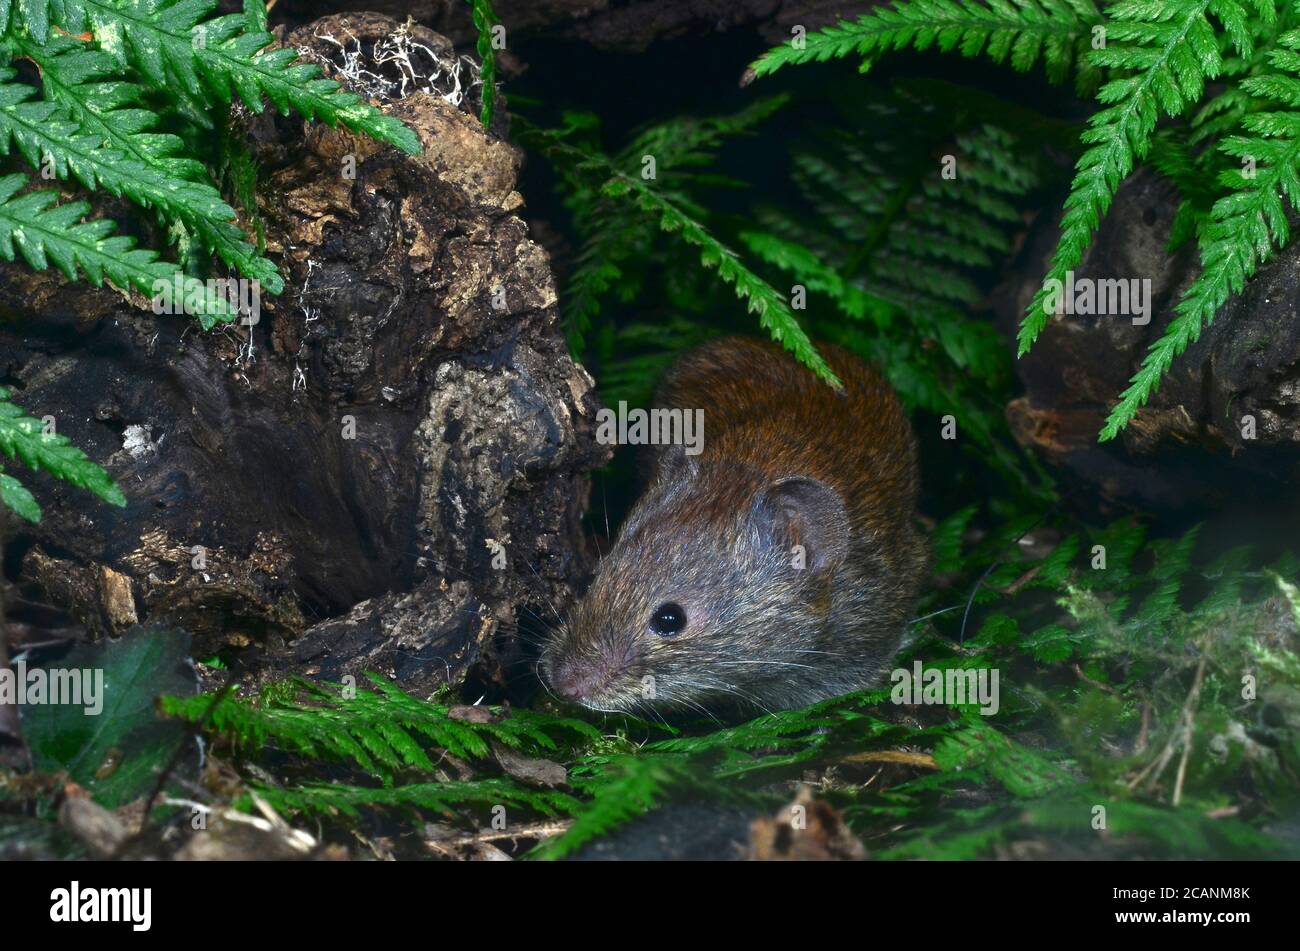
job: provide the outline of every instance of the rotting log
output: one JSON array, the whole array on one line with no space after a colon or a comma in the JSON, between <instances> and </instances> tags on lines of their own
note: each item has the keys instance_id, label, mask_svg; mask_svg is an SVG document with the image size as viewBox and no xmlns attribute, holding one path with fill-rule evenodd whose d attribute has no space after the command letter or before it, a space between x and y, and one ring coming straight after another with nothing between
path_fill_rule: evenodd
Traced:
<instances>
[{"instance_id":1,"label":"rotting log","mask_svg":"<svg viewBox=\"0 0 1300 951\"><path fill-rule=\"evenodd\" d=\"M113 634L138 621L166 619L193 632L196 657L221 652L237 669L339 676L377 670L419 690L447 683L503 686L520 622L570 601L589 557L580 523L588 495L588 473L609 455L593 441L593 380L569 356L559 330L556 294L546 254L529 236L516 186L519 150L479 125L469 95L453 106L452 73L403 83L400 63L374 63L374 46L399 30L396 21L366 14L325 18L284 37L339 79L367 78L363 90L417 131L426 151L416 159L351 133L281 117L241 115L259 167L258 203L269 251L287 279L283 295L262 298L257 321L203 334L184 316L156 316L144 296L69 285L55 275L6 265L0 285L0 379L31 414L55 416L57 428L108 468L129 499L120 511L43 475L24 474L46 509L43 522L16 535L23 593L63 608L97 637ZM449 41L417 26L410 28L427 50L449 51ZM337 36L362 56L344 63Z\"/></svg>"}]
</instances>

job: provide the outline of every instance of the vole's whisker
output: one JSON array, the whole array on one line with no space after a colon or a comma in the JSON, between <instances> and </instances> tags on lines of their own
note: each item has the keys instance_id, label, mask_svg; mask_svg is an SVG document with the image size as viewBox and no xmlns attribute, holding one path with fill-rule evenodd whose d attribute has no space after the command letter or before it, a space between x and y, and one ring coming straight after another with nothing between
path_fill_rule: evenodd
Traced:
<instances>
[{"instance_id":1,"label":"vole's whisker","mask_svg":"<svg viewBox=\"0 0 1300 951\"><path fill-rule=\"evenodd\" d=\"M736 687L714 678L703 680L692 678L676 677L676 681L684 686L694 687L701 690L717 690L737 697L753 705L767 714L772 714L771 710L767 708L754 697L747 692L743 691Z\"/></svg>"},{"instance_id":2,"label":"vole's whisker","mask_svg":"<svg viewBox=\"0 0 1300 951\"><path fill-rule=\"evenodd\" d=\"M733 660L735 659L716 662L721 666L756 665L793 668L812 670L819 669L810 665L768 660Z\"/></svg>"},{"instance_id":3,"label":"vole's whisker","mask_svg":"<svg viewBox=\"0 0 1300 951\"><path fill-rule=\"evenodd\" d=\"M540 673L540 669L541 657L534 661L534 674L541 683L548 694L557 702L563 703L564 701L553 693L546 680Z\"/></svg>"},{"instance_id":4,"label":"vole's whisker","mask_svg":"<svg viewBox=\"0 0 1300 951\"><path fill-rule=\"evenodd\" d=\"M653 706L645 705L638 705L638 709L642 709L649 715L657 720L666 727L668 727L667 721L660 712L656 710Z\"/></svg>"},{"instance_id":5,"label":"vole's whisker","mask_svg":"<svg viewBox=\"0 0 1300 951\"><path fill-rule=\"evenodd\" d=\"M723 726L722 722L714 715L707 710L703 705L689 698L682 697L680 698L675 698L677 703L696 709L707 718L711 720L720 727Z\"/></svg>"},{"instance_id":6,"label":"vole's whisker","mask_svg":"<svg viewBox=\"0 0 1300 951\"><path fill-rule=\"evenodd\" d=\"M564 625L564 620L549 597L544 592L540 592L545 603L551 610L556 620L560 625ZM520 559L529 569L541 586L546 584L530 562L526 559Z\"/></svg>"},{"instance_id":7,"label":"vole's whisker","mask_svg":"<svg viewBox=\"0 0 1300 951\"><path fill-rule=\"evenodd\" d=\"M605 481L601 479L602 502L606 537L606 541L611 541L611 537L608 514L608 507ZM603 560L603 552L601 557Z\"/></svg>"},{"instance_id":8,"label":"vole's whisker","mask_svg":"<svg viewBox=\"0 0 1300 951\"><path fill-rule=\"evenodd\" d=\"M720 684L715 686L714 689L719 689L726 693L733 695L750 704L765 714L772 716L774 712L755 697L747 691L743 691L733 686L725 686Z\"/></svg>"},{"instance_id":9,"label":"vole's whisker","mask_svg":"<svg viewBox=\"0 0 1300 951\"><path fill-rule=\"evenodd\" d=\"M935 611L910 620L907 624L914 624L945 613L962 609L962 605L957 605Z\"/></svg>"}]
</instances>

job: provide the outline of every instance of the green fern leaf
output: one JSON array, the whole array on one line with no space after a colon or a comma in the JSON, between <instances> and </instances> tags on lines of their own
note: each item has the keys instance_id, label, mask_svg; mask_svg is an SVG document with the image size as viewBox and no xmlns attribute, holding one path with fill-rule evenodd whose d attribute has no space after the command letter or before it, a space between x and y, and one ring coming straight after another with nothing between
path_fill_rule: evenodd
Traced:
<instances>
[{"instance_id":1,"label":"green fern leaf","mask_svg":"<svg viewBox=\"0 0 1300 951\"><path fill-rule=\"evenodd\" d=\"M188 98L198 113L209 103L228 105L236 94L255 113L264 110L263 95L282 113L296 111L307 119L317 119L332 126L341 125L416 155L422 150L415 132L331 80L320 78L320 67L299 61L296 51L282 47L269 49L275 39L269 32L252 30L253 19L242 12L206 19L217 7L215 0L132 0L128 5L104 0L19 0L19 12L34 40L46 42L52 12L60 28L73 35L91 31L103 50L113 56L120 68L135 67L151 85Z\"/></svg>"},{"instance_id":2,"label":"green fern leaf","mask_svg":"<svg viewBox=\"0 0 1300 951\"><path fill-rule=\"evenodd\" d=\"M461 812L469 804L483 807L502 806L514 809L529 810L550 816L568 814L577 810L580 804L571 796L558 791L530 789L504 779L485 779L469 782L427 783L410 783L381 788L357 786L334 783L308 783L290 788L257 784L256 788L259 795L277 809L286 812L319 813L339 813L357 819L363 809L381 808L415 810L433 813Z\"/></svg>"},{"instance_id":3,"label":"green fern leaf","mask_svg":"<svg viewBox=\"0 0 1300 951\"><path fill-rule=\"evenodd\" d=\"M1251 164L1223 174L1221 184L1233 190L1215 203L1200 239L1202 270L1175 306L1175 315L1161 337L1152 344L1140 368L1110 413L1100 435L1101 442L1114 438L1147 402L1172 364L1212 321L1229 296L1239 292L1258 267L1290 240L1287 206L1300 209L1300 115L1300 78L1300 31L1291 31L1278 41L1282 48L1270 54L1270 63L1286 72L1243 79L1242 86L1249 94L1276 105L1280 111L1255 111L1242 118L1243 131L1251 134L1228 137L1218 145L1221 152L1239 159L1249 159Z\"/></svg>"},{"instance_id":4,"label":"green fern leaf","mask_svg":"<svg viewBox=\"0 0 1300 951\"><path fill-rule=\"evenodd\" d=\"M576 228L584 238L563 298L565 328L571 352L582 355L587 334L600 313L604 299L615 289L622 300L633 300L639 295L644 269L627 265L651 257L654 225L631 203L605 200L590 180L602 173L599 164L572 157L574 164L561 166L567 189L565 204L572 211ZM720 144L726 139L746 134L788 102L789 96L776 96L758 100L733 115L676 118L645 128L615 155L611 164L618 168L636 168L647 155L654 157L660 178L673 184L659 186L661 193L690 213L696 214L686 193L687 186L707 184L707 176L691 171L694 167L710 165ZM556 137L567 138L599 131L599 119L592 114L568 113L564 128L555 132Z\"/></svg>"},{"instance_id":5,"label":"green fern leaf","mask_svg":"<svg viewBox=\"0 0 1300 951\"><path fill-rule=\"evenodd\" d=\"M121 289L135 288L148 295L154 294L158 282L172 284L178 273L175 266L158 260L155 252L137 248L133 239L125 236L110 236L114 223L104 219L82 220L91 211L88 203L80 201L56 205L57 195L48 189L17 194L28 183L24 175L16 174L0 177L0 257L8 261L15 260L15 247L32 269L43 270L53 264L70 280L76 280L81 273L95 286L101 286L105 278ZM219 318L234 319L227 302L218 293L207 293L199 321L207 327Z\"/></svg>"},{"instance_id":6,"label":"green fern leaf","mask_svg":"<svg viewBox=\"0 0 1300 951\"><path fill-rule=\"evenodd\" d=\"M210 712L210 728L233 736L239 744L255 750L269 745L310 756L351 763L389 785L400 770L433 771L434 766L425 749L432 747L469 761L490 756L492 740L513 748L559 749L561 741L598 739L600 732L585 722L562 718L542 718L528 711L516 711L500 721L479 723L453 719L444 705L417 700L376 675L368 676L374 690L357 690L354 696L345 695L337 687L293 680L285 694L266 689L256 700L227 699ZM162 701L165 712L196 722L209 715L210 697L167 697Z\"/></svg>"},{"instance_id":7,"label":"green fern leaf","mask_svg":"<svg viewBox=\"0 0 1300 951\"><path fill-rule=\"evenodd\" d=\"M25 415L20 407L11 402L8 390L0 387L0 451L12 458L17 458L33 469L46 471L63 481L91 492L108 503L121 507L126 505L126 498L104 469L89 459L62 434L46 434L42 422ZM34 501L30 502L13 493L16 509L22 515L25 507L29 514ZM9 504L13 487L6 485L5 500Z\"/></svg>"},{"instance_id":8,"label":"green fern leaf","mask_svg":"<svg viewBox=\"0 0 1300 951\"><path fill-rule=\"evenodd\" d=\"M490 128L495 108L497 66L493 30L500 23L488 0L467 0L471 8L471 17L477 32L476 49L481 61L482 101L480 120L484 128Z\"/></svg>"},{"instance_id":9,"label":"green fern leaf","mask_svg":"<svg viewBox=\"0 0 1300 951\"><path fill-rule=\"evenodd\" d=\"M738 297L746 301L748 310L758 316L760 324L773 338L824 381L837 388L842 385L796 319L783 295L747 267L731 249L727 247L677 202L663 195L640 180L622 172L602 157L587 152L567 142L555 132L542 130L519 119L524 138L553 160L570 170L571 174L589 175L598 180L600 195L607 199L629 202L653 218L661 231L675 236L697 250L701 264L706 268L715 270L721 280L732 287Z\"/></svg>"},{"instance_id":10,"label":"green fern leaf","mask_svg":"<svg viewBox=\"0 0 1300 951\"><path fill-rule=\"evenodd\" d=\"M607 833L612 829L644 814L665 798L669 789L691 783L693 777L688 757L660 755L652 757L627 756L619 758L602 772L600 781L592 784L594 795L590 801L577 809L574 823L563 834L547 839L527 856L534 859L556 859L572 853L583 845Z\"/></svg>"},{"instance_id":11,"label":"green fern leaf","mask_svg":"<svg viewBox=\"0 0 1300 951\"><path fill-rule=\"evenodd\" d=\"M893 50L909 48L924 50L935 47L944 53L955 49L968 58L984 54L998 64L1006 62L1022 73L1042 61L1052 82L1060 83L1067 77L1081 52L1087 48L1092 26L1101 22L1101 16L1091 0L897 0L891 6L877 8L854 22L844 22L790 41L767 52L751 66L752 76L767 76L788 65L825 61L855 55L863 58L862 72L866 71L878 56Z\"/></svg>"},{"instance_id":12,"label":"green fern leaf","mask_svg":"<svg viewBox=\"0 0 1300 951\"><path fill-rule=\"evenodd\" d=\"M39 523L41 516L41 510L33 495L18 480L7 474L0 472L0 501L8 508L24 519L32 523Z\"/></svg>"},{"instance_id":13,"label":"green fern leaf","mask_svg":"<svg viewBox=\"0 0 1300 951\"><path fill-rule=\"evenodd\" d=\"M143 90L132 82L108 81L117 74L112 58L108 54L55 34L45 46L20 38L11 40L15 49L39 64L45 96L64 105L77 125L78 140L84 143L96 139L107 148L96 155L112 164L114 173L103 185L144 205L156 207L169 218L181 220L198 235L204 246L245 277L259 281L267 293L279 294L284 283L274 263L259 255L233 222L234 213L208 181L203 163L176 154L184 145L178 137L152 131L158 115L139 105ZM64 159L75 165L77 157L64 154Z\"/></svg>"},{"instance_id":14,"label":"green fern leaf","mask_svg":"<svg viewBox=\"0 0 1300 951\"><path fill-rule=\"evenodd\" d=\"M90 123L78 123L60 103L33 100L37 90L11 82L15 72L0 68L0 154L8 154L12 141L29 162L38 168L48 166L61 178L73 176L89 189L103 188L116 195L123 195L144 207L155 207L167 216L193 225L226 262L263 283L271 294L280 291L284 285L273 263L257 256L232 222L236 214L209 184L177 177L173 169L148 165L107 144L128 135L123 130L139 117L137 110L118 118L110 108L102 119L94 112L113 100L93 95L80 104ZM119 131L108 137L90 133L106 121L119 125ZM137 151L150 148L146 143L132 142Z\"/></svg>"},{"instance_id":15,"label":"green fern leaf","mask_svg":"<svg viewBox=\"0 0 1300 951\"><path fill-rule=\"evenodd\" d=\"M1206 81L1218 76L1223 64L1214 29L1205 15L1212 10L1226 25L1246 16L1237 0L1178 0L1167 5L1151 0L1123 0L1108 9L1107 46L1090 52L1087 60L1096 67L1133 73L1116 77L1104 85L1097 96L1105 108L1093 115L1081 139L1089 147L1079 160L1061 224L1061 235L1042 288L1031 302L1018 334L1018 351L1023 357L1046 325L1054 291L1049 282L1065 283L1068 271L1078 266L1121 181L1131 173L1135 162L1147 156L1158 115L1178 116L1201 99ZM1228 34L1241 53L1250 50L1250 34L1229 27ZM1271 9L1271 0L1259 0L1262 8Z\"/></svg>"}]
</instances>

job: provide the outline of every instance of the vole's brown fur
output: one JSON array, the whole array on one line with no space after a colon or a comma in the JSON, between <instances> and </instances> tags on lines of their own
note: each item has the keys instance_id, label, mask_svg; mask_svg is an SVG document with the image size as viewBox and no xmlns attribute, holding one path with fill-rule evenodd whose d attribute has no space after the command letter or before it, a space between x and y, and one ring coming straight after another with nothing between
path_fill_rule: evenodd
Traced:
<instances>
[{"instance_id":1,"label":"vole's brown fur","mask_svg":"<svg viewBox=\"0 0 1300 951\"><path fill-rule=\"evenodd\" d=\"M636 504L586 595L543 650L542 673L558 693L597 709L620 710L642 705L713 710L734 705L771 709L793 707L880 683L901 641L926 569L925 545L913 522L918 480L914 434L894 394L882 379L842 349L820 346L845 388L836 392L770 343L723 337L686 354L667 374L656 396L656 406L704 409L703 451L692 458L680 445L660 448L646 491ZM654 632L650 618L664 604L681 605L687 625L669 637Z\"/></svg>"}]
</instances>

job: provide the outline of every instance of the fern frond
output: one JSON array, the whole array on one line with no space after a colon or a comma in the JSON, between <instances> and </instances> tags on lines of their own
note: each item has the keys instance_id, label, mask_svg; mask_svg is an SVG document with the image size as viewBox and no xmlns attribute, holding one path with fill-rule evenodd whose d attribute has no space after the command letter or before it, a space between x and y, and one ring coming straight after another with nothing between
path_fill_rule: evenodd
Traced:
<instances>
[{"instance_id":1,"label":"fern frond","mask_svg":"<svg viewBox=\"0 0 1300 951\"><path fill-rule=\"evenodd\" d=\"M306 783L291 787L256 785L257 794L279 811L290 813L341 814L358 819L362 809L393 809L422 810L433 813L462 812L467 805L486 807L502 806L548 816L565 815L578 811L580 803L570 795L558 791L528 788L506 779L482 779L477 781L408 783L380 788L331 783Z\"/></svg>"},{"instance_id":2,"label":"fern frond","mask_svg":"<svg viewBox=\"0 0 1300 951\"><path fill-rule=\"evenodd\" d=\"M217 6L215 0L133 0L128 5L104 0L19 0L19 13L35 42L45 43L52 24L73 35L89 31L120 67L134 66L151 85L188 98L199 112L203 103L229 105L236 94L253 112L264 110L263 95L283 114L292 111L335 127L341 125L416 155L422 150L416 133L332 80L320 78L320 67L299 61L296 51L281 47L269 49L275 38L267 31L254 29L254 19L241 12L207 19Z\"/></svg>"},{"instance_id":3,"label":"fern frond","mask_svg":"<svg viewBox=\"0 0 1300 951\"><path fill-rule=\"evenodd\" d=\"M894 318L939 343L955 365L987 382L1006 371L995 336L987 325L970 320L956 305L974 305L983 294L963 268L983 269L993 263L989 252L1010 247L1009 229L1020 221L1012 203L1037 181L1025 163L1012 160L1013 141L993 126L981 126L956 136L955 179L942 179L938 161L915 172L916 160L909 155L889 158L862 150L856 142L839 136L817 150L804 149L795 155L795 180L806 201L833 227L819 230L809 225L809 217L766 209L758 217L765 230L746 230L741 238L754 253L786 271L811 290L827 293L845 315L857 321L867 317L883 328ZM898 360L886 363L887 372L897 369ZM904 178L902 168L913 168L912 177Z\"/></svg>"},{"instance_id":4,"label":"fern frond","mask_svg":"<svg viewBox=\"0 0 1300 951\"><path fill-rule=\"evenodd\" d=\"M548 839L528 854L530 859L558 859L570 854L589 842L642 815L665 800L670 790L689 784L696 779L687 756L661 756L651 757L627 756L618 758L601 772L599 781L591 784L592 799L577 809L573 824L563 833Z\"/></svg>"},{"instance_id":5,"label":"fern frond","mask_svg":"<svg viewBox=\"0 0 1300 951\"><path fill-rule=\"evenodd\" d=\"M46 434L43 422L25 415L22 409L10 401L9 390L0 387L0 451L12 458L17 458L33 469L46 471L63 481L91 492L106 502L121 507L126 505L126 498L104 469L92 461L65 436L57 433ZM33 511L34 501L15 481L5 476L4 501L24 517L39 516L39 507Z\"/></svg>"},{"instance_id":6,"label":"fern frond","mask_svg":"<svg viewBox=\"0 0 1300 951\"><path fill-rule=\"evenodd\" d=\"M1052 83L1063 82L1088 44L1092 27L1103 20L1092 0L896 0L891 6L875 9L853 22L845 21L801 38L795 38L767 52L750 67L753 77L767 76L788 65L825 61L856 55L863 59L861 70L865 73L878 57L893 50L912 48L923 51L933 46L945 53L955 49L968 58L984 54L997 64L1008 62L1015 70L1025 72L1041 60Z\"/></svg>"},{"instance_id":7,"label":"fern frond","mask_svg":"<svg viewBox=\"0 0 1300 951\"><path fill-rule=\"evenodd\" d=\"M233 737L239 745L255 749L270 745L280 749L352 764L387 783L401 770L433 771L434 765L425 750L434 747L462 759L481 759L489 755L492 740L513 748L559 749L562 743L599 738L599 731L579 720L540 717L524 709L498 721L474 722L450 718L448 706L415 699L373 674L369 679L374 690L357 690L351 696L336 688L303 681L290 681L291 693L266 692L255 701L227 700L211 711L210 727ZM169 714L196 722L207 716L210 697L167 697L162 708Z\"/></svg>"},{"instance_id":8,"label":"fern frond","mask_svg":"<svg viewBox=\"0 0 1300 951\"><path fill-rule=\"evenodd\" d=\"M122 193L142 205L156 207L167 216L184 222L208 249L245 277L259 281L267 293L279 294L284 284L276 266L257 252L233 221L235 214L209 182L203 163L177 154L184 145L178 137L153 131L158 115L141 105L142 87L118 79L111 56L66 37L52 35L44 46L19 36L11 40L13 48L39 65L45 96L65 106L78 127L76 138L83 144L96 138L107 148L97 154L111 163L114 174L106 180L96 175L109 190ZM77 155L51 151L47 154L79 169Z\"/></svg>"},{"instance_id":9,"label":"fern frond","mask_svg":"<svg viewBox=\"0 0 1300 951\"><path fill-rule=\"evenodd\" d=\"M1079 265L1121 181L1131 173L1135 162L1147 156L1158 115L1178 116L1201 99L1206 82L1220 74L1222 59L1214 28L1206 17L1211 10L1225 25L1232 43L1243 54L1251 49L1252 37L1242 26L1247 13L1237 0L1175 0L1167 5L1151 0L1123 0L1108 9L1107 46L1087 53L1089 62L1096 67L1133 73L1113 78L1102 87L1097 98L1106 107L1093 115L1081 139L1089 147L1079 159L1061 225L1061 234L1043 285L1031 302L1018 334L1018 351L1023 357L1049 321L1048 305L1053 292L1048 282L1066 282L1068 272ZM1256 0L1260 10L1272 10L1272 0Z\"/></svg>"},{"instance_id":10,"label":"fern frond","mask_svg":"<svg viewBox=\"0 0 1300 951\"><path fill-rule=\"evenodd\" d=\"M256 250L260 253L265 249L265 227L257 201L257 187L259 175L259 165L246 138L242 135L228 134L220 138L220 150L215 169L219 180L225 183L238 206L248 218L256 240Z\"/></svg>"},{"instance_id":11,"label":"fern frond","mask_svg":"<svg viewBox=\"0 0 1300 951\"><path fill-rule=\"evenodd\" d=\"M581 355L586 345L586 337L601 309L601 302L612 289L618 288L620 295L626 296L634 294L639 284L635 276L626 271L623 265L645 242L645 228L624 222L608 208L590 209L581 224L587 235L574 261L574 269L568 285L564 308L566 337L571 353Z\"/></svg>"},{"instance_id":12,"label":"fern frond","mask_svg":"<svg viewBox=\"0 0 1300 951\"><path fill-rule=\"evenodd\" d=\"M1178 599L1191 565L1192 553L1200 533L1199 524L1175 540L1161 540L1153 545L1154 565L1146 580L1154 583L1154 589L1144 599L1124 625L1134 633L1149 636L1152 631L1167 632L1176 637L1179 633L1171 622L1181 613Z\"/></svg>"},{"instance_id":13,"label":"fern frond","mask_svg":"<svg viewBox=\"0 0 1300 951\"><path fill-rule=\"evenodd\" d=\"M1000 732L988 726L976 715L965 728L942 739L934 750L935 761L944 769L955 770L984 769L1009 792L1020 798L1032 798L1075 783L1065 770L1024 746L1013 741Z\"/></svg>"},{"instance_id":14,"label":"fern frond","mask_svg":"<svg viewBox=\"0 0 1300 951\"><path fill-rule=\"evenodd\" d=\"M880 299L871 296L844 279L839 271L803 244L788 240L768 231L745 230L740 233L740 239L750 250L767 263L798 276L809 290L826 294L850 317L860 320L870 317L877 323L887 323L890 310Z\"/></svg>"},{"instance_id":15,"label":"fern frond","mask_svg":"<svg viewBox=\"0 0 1300 951\"><path fill-rule=\"evenodd\" d=\"M826 382L838 389L842 385L815 347L789 308L784 296L742 263L737 255L719 241L701 224L684 213L675 205L638 181L620 174L609 182L604 191L611 197L629 197L644 211L656 216L662 231L678 234L681 240L699 249L701 263L707 268L716 269L719 278L733 287L738 297L746 300L748 310L759 317L760 325L769 332L771 337Z\"/></svg>"},{"instance_id":16,"label":"fern frond","mask_svg":"<svg viewBox=\"0 0 1300 951\"><path fill-rule=\"evenodd\" d=\"M651 257L655 226L637 207L625 201L611 201L600 193L600 168L580 164L560 167L566 186L565 204L573 214L575 227L583 237L563 298L565 330L571 352L580 356L586 347L586 337L609 294L616 289L620 300L636 300L644 279L644 267L628 266ZM702 118L682 117L655 124L637 133L611 160L616 168L637 168L646 155L654 157L659 176L658 191L688 214L699 215L687 191L692 187L719 184L716 177L693 170L710 164L723 140L746 134L788 102L788 96L775 96L756 101L735 114ZM600 121L593 113L567 113L565 126L554 133L574 144L580 136L595 137ZM594 142L584 150L594 151Z\"/></svg>"},{"instance_id":17,"label":"fern frond","mask_svg":"<svg viewBox=\"0 0 1300 951\"><path fill-rule=\"evenodd\" d=\"M780 94L756 100L733 114L703 117L684 116L657 123L641 131L615 157L615 164L621 167L635 167L644 155L654 155L660 172L710 164L714 160L717 148L725 141L753 133L755 127L785 107L792 98L787 94Z\"/></svg>"},{"instance_id":18,"label":"fern frond","mask_svg":"<svg viewBox=\"0 0 1300 951\"><path fill-rule=\"evenodd\" d=\"M1257 101L1239 84L1242 79L1269 71L1269 56L1277 46L1277 41L1296 17L1294 6L1283 5L1281 13L1275 17L1272 7L1262 7L1259 16L1250 18L1246 26L1251 32L1251 44L1244 53L1236 53L1227 37L1220 37L1220 45L1223 52L1223 63L1220 72L1221 88L1189 117L1188 142L1193 145L1214 141L1240 127L1241 118L1257 107Z\"/></svg>"},{"instance_id":19,"label":"fern frond","mask_svg":"<svg viewBox=\"0 0 1300 951\"><path fill-rule=\"evenodd\" d=\"M1152 344L1139 369L1109 415L1099 437L1102 442L1116 437L1149 399L1172 364L1201 333L1230 295L1240 292L1246 280L1291 237L1286 208L1300 209L1300 93L1300 29L1279 39L1280 48L1270 53L1270 63L1283 72L1245 79L1241 85L1249 94L1274 104L1277 111L1252 112L1241 119L1246 135L1231 136L1219 144L1219 150L1229 156L1253 161L1253 177L1247 177L1247 165L1223 174L1221 184L1234 190L1216 202L1200 239L1202 269L1175 306L1175 315L1161 337Z\"/></svg>"},{"instance_id":20,"label":"fern frond","mask_svg":"<svg viewBox=\"0 0 1300 951\"><path fill-rule=\"evenodd\" d=\"M701 265L715 271L721 280L732 287L738 297L746 301L747 309L758 316L760 324L774 339L823 380L838 388L842 384L818 352L790 309L783 295L747 267L734 252L720 241L681 205L635 177L624 173L604 158L572 145L554 132L540 129L522 121L523 137L549 158L569 170L570 174L592 177L601 197L628 202L653 218L661 231L674 235L697 251Z\"/></svg>"},{"instance_id":21,"label":"fern frond","mask_svg":"<svg viewBox=\"0 0 1300 951\"><path fill-rule=\"evenodd\" d=\"M0 471L0 503L24 519L34 524L40 522L42 513L39 506L31 492L16 479Z\"/></svg>"},{"instance_id":22,"label":"fern frond","mask_svg":"<svg viewBox=\"0 0 1300 951\"><path fill-rule=\"evenodd\" d=\"M489 0L467 0L471 8L471 17L477 32L476 49L481 60L482 102L480 120L484 128L490 128L495 108L496 90L496 52L493 43L493 30L500 22L493 10Z\"/></svg>"},{"instance_id":23,"label":"fern frond","mask_svg":"<svg viewBox=\"0 0 1300 951\"><path fill-rule=\"evenodd\" d=\"M51 190L39 190L17 195L28 182L24 175L17 173L0 177L0 257L7 261L15 260L15 247L32 269L43 270L53 264L70 280L76 280L81 273L95 286L101 286L105 278L121 289L135 288L147 295L154 294L158 282L171 284L178 272L174 265L158 260L158 255L151 250L136 248L134 238L112 234L114 223L105 219L82 220L91 211L89 203L80 200L56 206L57 195ZM209 322L220 317L233 318L228 302L217 293L207 293L200 321Z\"/></svg>"},{"instance_id":24,"label":"fern frond","mask_svg":"<svg viewBox=\"0 0 1300 951\"><path fill-rule=\"evenodd\" d=\"M89 189L101 188L193 226L228 263L260 281L274 294L284 286L274 264L258 256L232 223L235 213L209 184L177 177L167 169L140 162L118 148L104 144L127 136L126 131L140 114L134 110L124 116L115 116L109 107L107 119L120 123L118 132L108 137L89 130L104 123L93 111L113 100L92 95L95 105L84 99L80 106L92 123L74 122L67 109L55 102L36 100L36 89L12 82L14 70L0 68L0 154L8 154L12 142L32 165L39 168L47 164L60 178L74 177ZM148 144L135 142L136 150L149 149Z\"/></svg>"},{"instance_id":25,"label":"fern frond","mask_svg":"<svg viewBox=\"0 0 1300 951\"><path fill-rule=\"evenodd\" d=\"M670 316L661 323L632 323L612 328L608 338L608 349L601 353L599 384L603 400L612 406L621 400L633 406L649 406L655 384L678 354L702 343L717 333L712 329L680 316Z\"/></svg>"}]
</instances>

